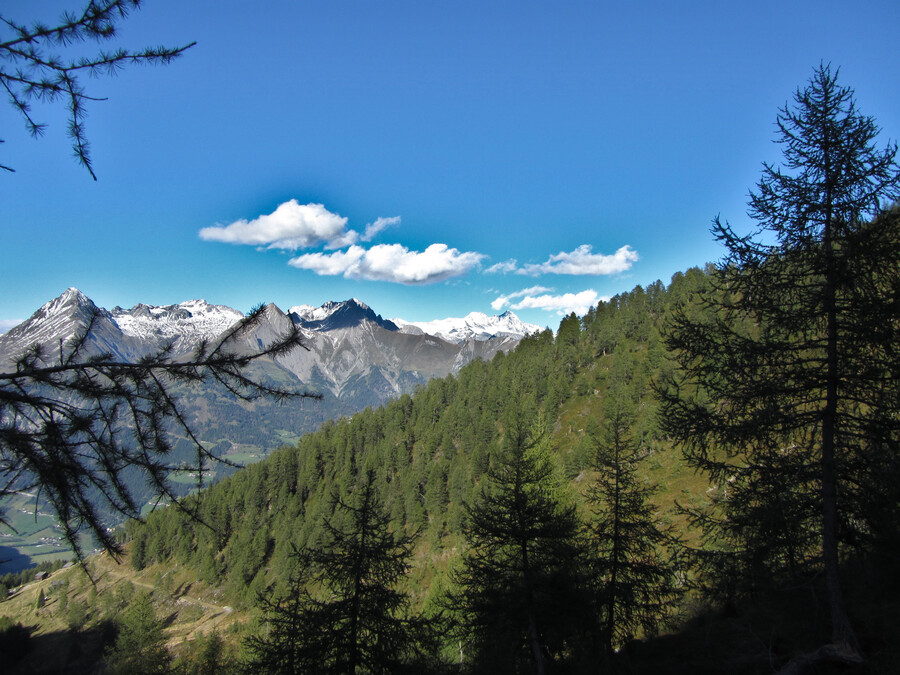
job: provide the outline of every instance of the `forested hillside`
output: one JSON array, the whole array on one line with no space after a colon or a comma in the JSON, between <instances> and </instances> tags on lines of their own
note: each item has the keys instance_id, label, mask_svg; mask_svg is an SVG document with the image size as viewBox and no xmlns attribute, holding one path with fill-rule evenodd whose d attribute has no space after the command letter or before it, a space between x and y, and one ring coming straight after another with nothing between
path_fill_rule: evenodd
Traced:
<instances>
[{"instance_id":1,"label":"forested hillside","mask_svg":"<svg viewBox=\"0 0 900 675\"><path fill-rule=\"evenodd\" d=\"M764 327L729 317L728 267L676 273L668 287L658 282L602 302L583 317L566 316L557 329L528 336L513 352L468 365L455 376L433 380L414 394L325 426L186 502L182 510L170 507L128 527L133 566L177 563L195 570L207 584L224 588L230 602L266 620L319 621L309 589L332 588L333 602L343 602L328 571L340 546L377 534L404 570L391 582L408 614L437 626L442 639L421 637L415 655L427 650L432 661L416 661L418 669L438 669L455 660L472 670L508 668L589 669L591 663L638 672L719 672L724 663L733 672L770 672L773 664L784 664L787 672L811 653L811 663L846 662L844 655L814 650L828 631L814 502L815 470L784 444L761 467L752 455L720 446L701 458L685 444L673 442L661 429L683 419L699 435L702 410L727 410L727 397L710 398L715 380L699 386L685 378L693 364L733 355L702 352L702 342L686 347L684 325L710 328L727 324L754 334ZM853 468L861 488L846 485L842 504L841 561L848 574L847 603L872 664L881 669L898 655L892 645L896 554L896 464L881 446L865 450L873 466ZM897 395L890 374L892 338L868 346L878 363L870 370L883 386L881 401ZM897 209L865 228L865 238L898 247ZM363 527L353 530L361 492L374 495ZM495 622L511 608L529 621L504 628ZM694 407L686 418L659 409L677 400ZM320 644L339 629L331 624L307 644ZM889 324L870 329L880 335L893 331L897 320L887 315ZM649 640L659 629L680 631L663 639ZM873 423L883 416L875 401L868 409ZM724 467L714 474L708 468L712 460ZM390 536L407 543L391 549ZM532 557L517 558L518 545Z\"/></svg>"},{"instance_id":2,"label":"forested hillside","mask_svg":"<svg viewBox=\"0 0 900 675\"><path fill-rule=\"evenodd\" d=\"M704 288L708 280L700 269L676 275L668 289L660 282L617 296L580 319L573 314L563 319L556 336L549 330L527 337L514 352L465 366L458 375L433 380L415 394L323 426L317 433L306 435L296 446L282 448L260 464L249 466L204 494L198 505L199 516L209 529L173 508L149 517L146 526L134 528L137 565L171 557L198 565L211 583L226 578L247 602L265 585L266 571L276 580L284 570L291 543L301 546L318 538L320 523L329 510L332 495L347 496L359 472L374 468L378 490L395 527L418 531L432 547L458 546L466 506L478 496L482 477L501 450L505 419L512 413L529 421L541 417L561 471L578 484L592 465L596 435L606 422L603 405L613 366L627 370L628 392L635 404L634 435L649 454L671 454L659 433L651 380L672 367L659 334L666 314Z\"/></svg>"},{"instance_id":3,"label":"forested hillside","mask_svg":"<svg viewBox=\"0 0 900 675\"><path fill-rule=\"evenodd\" d=\"M187 503L185 511L170 507L129 528L133 564L138 568L158 562L174 561L195 567L209 584L224 584L234 604L251 607L261 593L281 594L293 569L294 551L318 545L326 535L324 524L334 517L336 500L350 500L357 481L370 470L393 531L416 534L412 570L403 585L412 592L416 607L437 608L450 569L458 563L466 546L466 518L490 482L487 475L508 461L510 427L534 429L529 436L552 458L554 474L583 522L590 523L594 507L586 498L598 474L597 454L612 423L610 401L627 400L630 412L626 432L634 440L640 485L659 484L660 492L653 497L671 521L684 522L675 507L675 500L699 507L708 484L685 467L679 453L660 434L652 382L663 378L674 367L660 335L667 318L679 307L700 313L699 297L708 288L708 273L695 268L675 276L668 288L659 282L617 296L581 317L564 317L555 336L550 330L525 338L514 352L467 365L458 375L432 381L414 394L322 427L292 447L283 447L259 464L249 466ZM196 508L196 519L185 512Z\"/></svg>"}]
</instances>

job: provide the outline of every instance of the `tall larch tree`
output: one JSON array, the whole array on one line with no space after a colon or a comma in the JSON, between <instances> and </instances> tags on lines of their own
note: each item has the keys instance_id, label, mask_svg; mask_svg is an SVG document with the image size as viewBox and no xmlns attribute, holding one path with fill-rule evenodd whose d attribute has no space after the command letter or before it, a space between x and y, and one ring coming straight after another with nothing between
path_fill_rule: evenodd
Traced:
<instances>
[{"instance_id":1,"label":"tall larch tree","mask_svg":"<svg viewBox=\"0 0 900 675\"><path fill-rule=\"evenodd\" d=\"M750 194L749 213L760 229L744 237L716 217L712 231L729 252L718 266L707 319L677 317L668 330L668 346L676 352L685 378L663 389L665 430L685 445L688 459L729 494L719 501L725 515L716 522L719 532L745 553L769 528L771 539L787 534L777 518L786 516L799 541L772 549L766 562L774 571L786 564L788 555L824 573L832 640L809 660L862 661L860 648L845 607L839 569L842 547L857 529L865 529L867 514L858 511L860 486L870 477L880 448L898 446L896 334L900 323L897 221L883 213L900 195L900 171L895 161L897 144L877 149L878 126L857 111L852 90L838 84L838 72L820 64L806 88L796 91L793 106L782 109L776 121L784 166L765 164L757 189Z\"/></svg>"},{"instance_id":2,"label":"tall larch tree","mask_svg":"<svg viewBox=\"0 0 900 675\"><path fill-rule=\"evenodd\" d=\"M333 673L337 674L421 672L434 641L431 622L409 613L409 596L396 588L407 571L413 543L412 536L391 531L389 518L376 493L374 471L363 474L355 486L351 500L335 499L333 516L325 523L326 533L322 544L296 551L297 567L291 578L288 595L278 602L263 596L260 603L270 628L260 635L250 637L246 643L251 656L249 667L255 672L276 673Z\"/></svg>"}]
</instances>

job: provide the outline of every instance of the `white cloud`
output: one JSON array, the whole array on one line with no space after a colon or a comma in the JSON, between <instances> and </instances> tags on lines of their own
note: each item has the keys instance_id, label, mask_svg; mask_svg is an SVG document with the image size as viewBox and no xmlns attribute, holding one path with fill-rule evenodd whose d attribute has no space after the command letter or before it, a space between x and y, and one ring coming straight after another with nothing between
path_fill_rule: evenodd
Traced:
<instances>
[{"instance_id":1,"label":"white cloud","mask_svg":"<svg viewBox=\"0 0 900 675\"><path fill-rule=\"evenodd\" d=\"M361 236L362 241L369 242L380 232L388 227L397 225L401 222L401 218L398 215L393 217L380 217L376 219L374 223L370 223L366 225L364 234Z\"/></svg>"},{"instance_id":2,"label":"white cloud","mask_svg":"<svg viewBox=\"0 0 900 675\"><path fill-rule=\"evenodd\" d=\"M593 254L591 245L584 244L578 247L572 252L561 252L555 255L551 255L546 262L539 264L529 264L518 270L518 274L534 276L541 274L592 275L607 275L627 271L638 258L638 254L628 245L621 247L613 255Z\"/></svg>"},{"instance_id":3,"label":"white cloud","mask_svg":"<svg viewBox=\"0 0 900 675\"><path fill-rule=\"evenodd\" d=\"M434 243L421 252L412 251L399 244L380 244L366 250L358 246L352 246L345 252L305 254L289 260L289 265L303 269L308 269L320 275L342 275L348 278L387 281L409 285L423 285L441 281L464 274L479 264L485 255L475 252L460 252L441 243Z\"/></svg>"},{"instance_id":4,"label":"white cloud","mask_svg":"<svg viewBox=\"0 0 900 675\"><path fill-rule=\"evenodd\" d=\"M491 304L492 308L496 311L500 310L511 302L512 299L520 297L528 296L540 293L545 293L553 290L552 288L548 288L541 286L535 286L528 288L505 295L498 296Z\"/></svg>"},{"instance_id":5,"label":"white cloud","mask_svg":"<svg viewBox=\"0 0 900 675\"><path fill-rule=\"evenodd\" d=\"M347 218L328 211L323 204L299 204L295 198L281 204L270 214L265 214L249 221L242 219L228 225L202 228L198 234L202 240L241 244L246 244L286 250L294 250L324 243L330 248L338 248L355 243L359 235L354 231L346 229Z\"/></svg>"},{"instance_id":6,"label":"white cloud","mask_svg":"<svg viewBox=\"0 0 900 675\"><path fill-rule=\"evenodd\" d=\"M0 334L4 334L16 326L25 321L25 319L0 319Z\"/></svg>"},{"instance_id":7,"label":"white cloud","mask_svg":"<svg viewBox=\"0 0 900 675\"><path fill-rule=\"evenodd\" d=\"M330 254L319 253L305 254L289 260L288 264L301 269L308 269L322 276L331 276L348 273L351 268L358 264L360 260L366 253L364 248L353 245L345 252L337 251Z\"/></svg>"},{"instance_id":8,"label":"white cloud","mask_svg":"<svg viewBox=\"0 0 900 675\"><path fill-rule=\"evenodd\" d=\"M607 301L608 297L599 297L594 289L589 289L576 293L567 293L560 295L527 295L519 302L511 306L513 310L530 309L541 309L549 311L555 311L562 316L573 312L578 315L583 315L592 307L596 306L600 300Z\"/></svg>"},{"instance_id":9,"label":"white cloud","mask_svg":"<svg viewBox=\"0 0 900 675\"><path fill-rule=\"evenodd\" d=\"M495 264L484 270L486 274L501 273L509 273L514 272L517 268L517 259L510 259Z\"/></svg>"},{"instance_id":10,"label":"white cloud","mask_svg":"<svg viewBox=\"0 0 900 675\"><path fill-rule=\"evenodd\" d=\"M509 302L509 298L504 296L500 296L491 303L492 310L499 311L505 307Z\"/></svg>"}]
</instances>

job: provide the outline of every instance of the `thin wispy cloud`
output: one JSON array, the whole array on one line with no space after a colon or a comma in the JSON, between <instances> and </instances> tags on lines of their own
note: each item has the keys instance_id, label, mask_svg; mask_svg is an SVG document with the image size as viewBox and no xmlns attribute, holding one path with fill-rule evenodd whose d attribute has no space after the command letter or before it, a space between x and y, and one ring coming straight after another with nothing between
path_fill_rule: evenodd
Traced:
<instances>
[{"instance_id":1,"label":"thin wispy cloud","mask_svg":"<svg viewBox=\"0 0 900 675\"><path fill-rule=\"evenodd\" d=\"M342 275L346 278L385 281L409 285L424 285L438 282L465 274L478 265L485 256L476 252L461 252L442 243L436 243L429 246L423 251L411 251L406 247L399 244L380 244L367 249L354 245L345 252L304 254L290 260L289 264L297 268L310 270L320 275Z\"/></svg>"},{"instance_id":2,"label":"thin wispy cloud","mask_svg":"<svg viewBox=\"0 0 900 675\"><path fill-rule=\"evenodd\" d=\"M366 225L364 233L361 238L362 241L367 242L371 241L376 235L385 229L392 226L397 225L401 222L401 218L398 215L393 217L379 217L372 223Z\"/></svg>"},{"instance_id":3,"label":"thin wispy cloud","mask_svg":"<svg viewBox=\"0 0 900 675\"><path fill-rule=\"evenodd\" d=\"M502 274L515 272L517 268L517 259L510 259L505 261L499 262L483 270L487 274L493 274L498 273Z\"/></svg>"},{"instance_id":4,"label":"thin wispy cloud","mask_svg":"<svg viewBox=\"0 0 900 675\"><path fill-rule=\"evenodd\" d=\"M628 244L622 247L611 255L592 253L592 245L584 244L569 252L561 252L551 256L543 263L530 263L519 267L517 259L509 259L495 264L483 270L487 274L508 274L512 273L529 276L538 276L544 274L569 275L589 275L600 276L620 273L628 270L640 257Z\"/></svg>"},{"instance_id":5,"label":"thin wispy cloud","mask_svg":"<svg viewBox=\"0 0 900 675\"><path fill-rule=\"evenodd\" d=\"M252 220L242 219L230 224L202 228L198 233L202 240L260 246L272 249L295 250L324 244L327 248L337 248L353 244L358 238L358 232L346 230L347 218L328 211L323 204L299 204L295 198L281 204L270 214L264 214Z\"/></svg>"},{"instance_id":6,"label":"thin wispy cloud","mask_svg":"<svg viewBox=\"0 0 900 675\"><path fill-rule=\"evenodd\" d=\"M541 286L535 286L504 295L499 296L490 304L495 311L499 311L510 304L513 299L552 291L554 289Z\"/></svg>"}]
</instances>

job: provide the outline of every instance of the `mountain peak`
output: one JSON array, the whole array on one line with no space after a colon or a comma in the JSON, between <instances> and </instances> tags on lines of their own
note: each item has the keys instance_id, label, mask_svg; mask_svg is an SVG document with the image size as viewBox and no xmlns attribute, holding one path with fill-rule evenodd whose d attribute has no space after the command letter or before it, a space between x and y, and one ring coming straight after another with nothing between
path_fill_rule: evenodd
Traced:
<instances>
[{"instance_id":1,"label":"mountain peak","mask_svg":"<svg viewBox=\"0 0 900 675\"><path fill-rule=\"evenodd\" d=\"M30 318L29 322L57 319L61 320L70 319L87 320L93 312L97 311L97 307L92 300L75 287L70 287L57 297L41 306Z\"/></svg>"},{"instance_id":2,"label":"mountain peak","mask_svg":"<svg viewBox=\"0 0 900 675\"><path fill-rule=\"evenodd\" d=\"M344 301L329 301L317 308L307 305L292 306L289 311L291 318L305 328L326 331L354 326L366 321L372 322L388 330L395 331L400 330L393 322L384 319L366 304L356 298L352 298Z\"/></svg>"},{"instance_id":3,"label":"mountain peak","mask_svg":"<svg viewBox=\"0 0 900 675\"><path fill-rule=\"evenodd\" d=\"M497 316L490 316L478 311L470 313L462 318L448 318L425 322L409 322L398 319L393 320L405 332L414 333L419 331L456 343L471 339L482 341L495 337L503 337L520 339L524 336L542 330L539 326L522 322L513 312L507 311Z\"/></svg>"},{"instance_id":4,"label":"mountain peak","mask_svg":"<svg viewBox=\"0 0 900 675\"><path fill-rule=\"evenodd\" d=\"M117 307L112 310L111 315L124 334L141 339L156 342L171 342L177 351L187 351L201 340L210 340L223 332L243 317L241 312L222 305L212 305L201 299L163 306L157 306L140 303L127 310Z\"/></svg>"},{"instance_id":5,"label":"mountain peak","mask_svg":"<svg viewBox=\"0 0 900 675\"><path fill-rule=\"evenodd\" d=\"M33 345L45 345L53 355L57 355L74 335L81 335L90 327L90 333L84 344L91 343L95 353L110 353L121 356L114 343L122 336L108 311L97 307L94 302L78 289L71 286L57 297L41 306L29 319L7 332L0 343L0 358L16 358L27 347Z\"/></svg>"},{"instance_id":6,"label":"mountain peak","mask_svg":"<svg viewBox=\"0 0 900 675\"><path fill-rule=\"evenodd\" d=\"M354 304L359 307L365 310L371 309L369 305L354 297L344 302L348 304Z\"/></svg>"},{"instance_id":7,"label":"mountain peak","mask_svg":"<svg viewBox=\"0 0 900 675\"><path fill-rule=\"evenodd\" d=\"M83 300L88 298L80 290L75 287L68 287L59 297L60 299L71 300L69 299Z\"/></svg>"},{"instance_id":8,"label":"mountain peak","mask_svg":"<svg viewBox=\"0 0 900 675\"><path fill-rule=\"evenodd\" d=\"M61 295L42 306L39 311L45 311L50 312L57 311L65 307L95 307L94 302L78 289L74 287L68 287Z\"/></svg>"}]
</instances>

